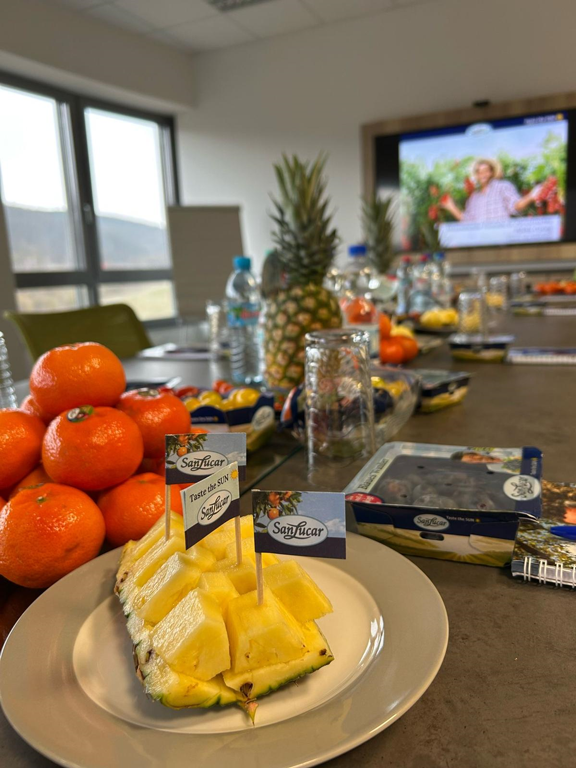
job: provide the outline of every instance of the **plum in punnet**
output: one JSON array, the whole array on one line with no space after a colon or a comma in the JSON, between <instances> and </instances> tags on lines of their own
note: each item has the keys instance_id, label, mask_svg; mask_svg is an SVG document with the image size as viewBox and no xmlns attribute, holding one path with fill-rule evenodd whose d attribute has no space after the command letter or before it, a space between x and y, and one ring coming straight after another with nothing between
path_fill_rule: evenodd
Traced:
<instances>
[{"instance_id":1,"label":"plum in punnet","mask_svg":"<svg viewBox=\"0 0 576 768\"><path fill-rule=\"evenodd\" d=\"M430 507L441 510L444 509L454 509L458 506L454 500L446 496L442 496L438 494L428 494L416 498L413 503L415 506Z\"/></svg>"},{"instance_id":2,"label":"plum in punnet","mask_svg":"<svg viewBox=\"0 0 576 768\"><path fill-rule=\"evenodd\" d=\"M419 484L414 487L413 492L413 498L418 498L423 496L432 495L436 494L436 488L432 484L424 482Z\"/></svg>"},{"instance_id":3,"label":"plum in punnet","mask_svg":"<svg viewBox=\"0 0 576 768\"><path fill-rule=\"evenodd\" d=\"M475 510L484 510L489 511L497 508L493 500L488 494L483 492L462 490L455 494L454 498L460 508Z\"/></svg>"},{"instance_id":4,"label":"plum in punnet","mask_svg":"<svg viewBox=\"0 0 576 768\"><path fill-rule=\"evenodd\" d=\"M410 484L404 480L390 479L385 479L382 483L379 489L379 495L383 498L386 503L410 503L412 498L412 490Z\"/></svg>"}]
</instances>

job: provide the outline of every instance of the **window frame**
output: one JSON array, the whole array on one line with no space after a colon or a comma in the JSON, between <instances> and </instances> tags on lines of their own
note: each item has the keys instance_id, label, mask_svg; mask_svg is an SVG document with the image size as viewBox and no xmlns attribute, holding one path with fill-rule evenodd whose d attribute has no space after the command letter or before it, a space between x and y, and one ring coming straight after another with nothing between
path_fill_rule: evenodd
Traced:
<instances>
[{"instance_id":1,"label":"window frame","mask_svg":"<svg viewBox=\"0 0 576 768\"><path fill-rule=\"evenodd\" d=\"M69 286L86 286L89 307L99 305L98 286L105 283L147 282L153 280L170 280L173 289L173 268L140 270L102 270L101 265L92 189L85 110L91 108L154 122L159 126L164 195L167 206L180 204L179 182L174 117L167 114L157 113L82 94L0 70L0 85L51 98L57 102L58 122L68 204L73 223L73 234L78 264L75 270L60 272L13 272L15 289ZM145 321L146 327L157 327L177 323L177 316Z\"/></svg>"}]
</instances>

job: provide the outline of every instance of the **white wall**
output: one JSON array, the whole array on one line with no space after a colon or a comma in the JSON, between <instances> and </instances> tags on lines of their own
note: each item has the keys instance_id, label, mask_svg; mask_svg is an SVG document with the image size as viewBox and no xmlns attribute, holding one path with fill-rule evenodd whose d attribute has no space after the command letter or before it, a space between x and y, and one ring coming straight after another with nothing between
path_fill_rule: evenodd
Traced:
<instances>
[{"instance_id":1,"label":"white wall","mask_svg":"<svg viewBox=\"0 0 576 768\"><path fill-rule=\"evenodd\" d=\"M80 92L150 109L167 110L190 108L194 103L193 65L191 55L75 12L63 6L38 0L0 0L0 68Z\"/></svg>"},{"instance_id":2,"label":"white wall","mask_svg":"<svg viewBox=\"0 0 576 768\"><path fill-rule=\"evenodd\" d=\"M358 198L361 190L359 126L365 122L468 106L477 99L503 100L576 90L576 2L570 0L436 0L422 5L409 5L392 11L196 57L197 108L179 118L179 148L184 202L192 204L241 204L244 209L244 234L247 252L259 259L270 244L269 191L275 190L272 165L284 150L313 158L321 150L329 151L329 189L337 211L336 222L346 243L359 240Z\"/></svg>"}]
</instances>

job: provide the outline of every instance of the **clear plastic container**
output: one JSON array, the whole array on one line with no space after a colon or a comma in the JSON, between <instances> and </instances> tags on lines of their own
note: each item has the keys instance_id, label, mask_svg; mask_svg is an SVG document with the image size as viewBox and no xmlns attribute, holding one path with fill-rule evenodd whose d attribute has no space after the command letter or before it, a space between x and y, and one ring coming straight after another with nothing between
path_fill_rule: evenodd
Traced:
<instances>
[{"instance_id":1,"label":"clear plastic container","mask_svg":"<svg viewBox=\"0 0 576 768\"><path fill-rule=\"evenodd\" d=\"M260 296L257 282L251 272L251 259L244 256L235 256L233 262L234 270L228 280L226 287L226 302L232 378L235 383L247 383L261 381L261 354L262 346L259 339Z\"/></svg>"}]
</instances>

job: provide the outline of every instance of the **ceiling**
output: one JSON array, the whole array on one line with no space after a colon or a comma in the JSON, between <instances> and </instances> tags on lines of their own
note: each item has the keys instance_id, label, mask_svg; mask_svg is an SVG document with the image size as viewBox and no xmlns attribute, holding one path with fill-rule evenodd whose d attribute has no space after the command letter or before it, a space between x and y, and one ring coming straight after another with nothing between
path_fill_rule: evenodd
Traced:
<instances>
[{"instance_id":1,"label":"ceiling","mask_svg":"<svg viewBox=\"0 0 576 768\"><path fill-rule=\"evenodd\" d=\"M161 42L193 52L219 49L362 16L379 13L424 0L233 0L229 3L218 0L45 0L46 2L64 4L71 10Z\"/></svg>"}]
</instances>

